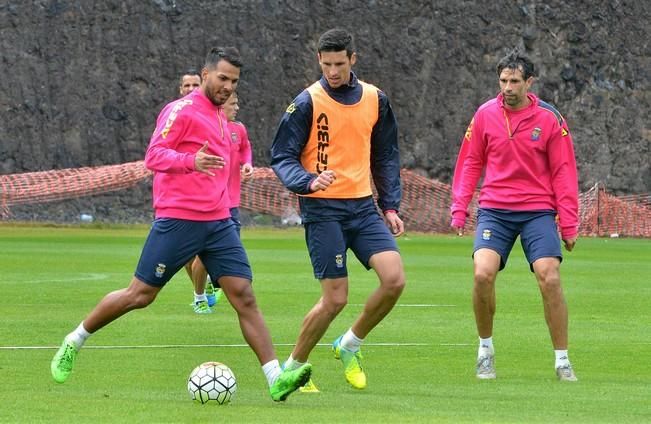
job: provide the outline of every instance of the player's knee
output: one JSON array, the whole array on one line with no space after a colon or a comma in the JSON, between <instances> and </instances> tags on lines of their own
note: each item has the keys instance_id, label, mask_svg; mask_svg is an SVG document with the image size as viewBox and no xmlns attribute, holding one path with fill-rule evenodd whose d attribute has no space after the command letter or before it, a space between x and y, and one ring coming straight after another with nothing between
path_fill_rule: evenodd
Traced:
<instances>
[{"instance_id":1,"label":"player's knee","mask_svg":"<svg viewBox=\"0 0 651 424\"><path fill-rule=\"evenodd\" d=\"M405 287L406 282L403 273L397 273L390 278L382 281L382 287L393 297L399 297L403 291Z\"/></svg>"},{"instance_id":2,"label":"player's knee","mask_svg":"<svg viewBox=\"0 0 651 424\"><path fill-rule=\"evenodd\" d=\"M560 288L560 274L557 262L553 261L545 261L541 260L534 263L534 270L540 287L542 291L557 290Z\"/></svg>"},{"instance_id":3,"label":"player's knee","mask_svg":"<svg viewBox=\"0 0 651 424\"><path fill-rule=\"evenodd\" d=\"M132 296L132 301L133 309L139 309L144 308L150 305L154 301L156 297L156 293L142 292L136 294L133 298Z\"/></svg>"},{"instance_id":4,"label":"player's knee","mask_svg":"<svg viewBox=\"0 0 651 424\"><path fill-rule=\"evenodd\" d=\"M325 297L321 300L321 306L324 312L325 312L332 317L336 317L344 308L348 304L347 294L338 294L334 295Z\"/></svg>"},{"instance_id":5,"label":"player's knee","mask_svg":"<svg viewBox=\"0 0 651 424\"><path fill-rule=\"evenodd\" d=\"M343 310L346 305L347 305L348 301L346 297L342 297L344 298L336 298L329 302L328 305L327 309L328 309L330 313L336 315Z\"/></svg>"},{"instance_id":6,"label":"player's knee","mask_svg":"<svg viewBox=\"0 0 651 424\"><path fill-rule=\"evenodd\" d=\"M538 282L541 290L545 293L549 293L559 291L561 287L560 275L556 272L549 272L538 276Z\"/></svg>"},{"instance_id":7,"label":"player's knee","mask_svg":"<svg viewBox=\"0 0 651 424\"><path fill-rule=\"evenodd\" d=\"M239 296L237 301L240 309L257 309L257 304L256 299L252 291L248 293L243 293L243 294Z\"/></svg>"},{"instance_id":8,"label":"player's knee","mask_svg":"<svg viewBox=\"0 0 651 424\"><path fill-rule=\"evenodd\" d=\"M477 267L474 272L474 280L476 285L485 286L489 286L493 285L496 277L495 273L485 268Z\"/></svg>"},{"instance_id":9,"label":"player's knee","mask_svg":"<svg viewBox=\"0 0 651 424\"><path fill-rule=\"evenodd\" d=\"M122 292L122 296L126 296L129 310L145 308L154 301L160 289L146 284L135 278L134 279L129 287Z\"/></svg>"},{"instance_id":10,"label":"player's knee","mask_svg":"<svg viewBox=\"0 0 651 424\"><path fill-rule=\"evenodd\" d=\"M242 309L257 308L256 299L253 290L250 284L246 284L240 284L230 288L228 291L229 299L235 308L240 310Z\"/></svg>"}]
</instances>

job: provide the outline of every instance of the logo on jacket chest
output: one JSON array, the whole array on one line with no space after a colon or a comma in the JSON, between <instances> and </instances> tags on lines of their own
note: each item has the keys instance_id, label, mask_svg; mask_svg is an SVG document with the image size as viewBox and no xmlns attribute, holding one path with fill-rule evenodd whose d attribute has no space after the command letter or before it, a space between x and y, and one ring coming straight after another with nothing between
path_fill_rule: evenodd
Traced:
<instances>
[{"instance_id":1,"label":"logo on jacket chest","mask_svg":"<svg viewBox=\"0 0 651 424\"><path fill-rule=\"evenodd\" d=\"M532 131L531 136L531 140L534 141L538 141L540 137L540 135L542 131L540 127L535 127Z\"/></svg>"},{"instance_id":2,"label":"logo on jacket chest","mask_svg":"<svg viewBox=\"0 0 651 424\"><path fill-rule=\"evenodd\" d=\"M329 121L327 116L325 113L321 113L316 120L317 128L317 161L316 168L317 174L327 170L328 160L328 156L327 152L329 145Z\"/></svg>"}]
</instances>

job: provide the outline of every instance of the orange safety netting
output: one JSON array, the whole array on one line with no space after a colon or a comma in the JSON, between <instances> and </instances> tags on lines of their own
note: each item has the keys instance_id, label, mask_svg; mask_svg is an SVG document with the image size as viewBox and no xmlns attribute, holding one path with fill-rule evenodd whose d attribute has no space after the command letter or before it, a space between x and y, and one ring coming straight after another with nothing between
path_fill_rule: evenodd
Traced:
<instances>
[{"instance_id":1,"label":"orange safety netting","mask_svg":"<svg viewBox=\"0 0 651 424\"><path fill-rule=\"evenodd\" d=\"M143 160L125 164L6 175L0 175L0 215L4 218L10 217L10 208L15 205L43 203L103 193L129 188L151 176L151 172L144 167ZM607 193L603 186L595 185L592 189L580 194L580 235L651 237L651 198L649 194L616 197ZM450 218L449 213L451 194L450 185L424 177L404 168L401 172L403 187L403 196L400 213L408 230L438 233L450 233ZM242 182L241 207L257 213L263 213L285 218L298 216L298 197L284 188L270 168L255 168L253 179ZM470 215L466 228L469 232L474 230L477 205L475 197L470 206Z\"/></svg>"},{"instance_id":2,"label":"orange safety netting","mask_svg":"<svg viewBox=\"0 0 651 424\"><path fill-rule=\"evenodd\" d=\"M150 171L145 168L143 161L124 163L124 164L93 167L73 168L58 170L5 175L0 175L0 216L4 218L10 216L10 206L24 204L35 204L75 198L96 194L106 193L131 187L151 175Z\"/></svg>"}]
</instances>

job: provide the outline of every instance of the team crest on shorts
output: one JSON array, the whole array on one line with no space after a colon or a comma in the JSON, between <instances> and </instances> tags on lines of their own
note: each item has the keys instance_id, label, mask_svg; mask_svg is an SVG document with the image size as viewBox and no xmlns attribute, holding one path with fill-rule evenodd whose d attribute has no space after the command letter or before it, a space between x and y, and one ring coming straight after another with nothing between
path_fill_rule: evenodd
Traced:
<instances>
[{"instance_id":1,"label":"team crest on shorts","mask_svg":"<svg viewBox=\"0 0 651 424\"><path fill-rule=\"evenodd\" d=\"M335 257L335 261L337 269L338 268L342 268L343 266L343 256L342 254L337 254Z\"/></svg>"},{"instance_id":2,"label":"team crest on shorts","mask_svg":"<svg viewBox=\"0 0 651 424\"><path fill-rule=\"evenodd\" d=\"M492 230L486 229L482 231L482 239L487 241L490 240L492 234L491 231Z\"/></svg>"},{"instance_id":3,"label":"team crest on shorts","mask_svg":"<svg viewBox=\"0 0 651 424\"><path fill-rule=\"evenodd\" d=\"M158 263L155 270L155 275L157 278L161 278L164 274L166 269L166 265L161 263Z\"/></svg>"}]
</instances>

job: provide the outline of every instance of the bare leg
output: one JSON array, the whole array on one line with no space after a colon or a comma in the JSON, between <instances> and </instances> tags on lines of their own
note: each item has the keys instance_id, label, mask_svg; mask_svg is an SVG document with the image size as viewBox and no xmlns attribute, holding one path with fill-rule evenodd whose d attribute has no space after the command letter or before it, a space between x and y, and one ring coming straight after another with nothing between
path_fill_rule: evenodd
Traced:
<instances>
[{"instance_id":1,"label":"bare leg","mask_svg":"<svg viewBox=\"0 0 651 424\"><path fill-rule=\"evenodd\" d=\"M402 261L399 253L394 251L385 251L373 255L369 261L370 266L374 269L379 279L380 284L378 288L370 295L365 304L364 309L351 328L354 334L363 340L370 332L392 309L399 298L405 286L405 276Z\"/></svg>"},{"instance_id":2,"label":"bare leg","mask_svg":"<svg viewBox=\"0 0 651 424\"><path fill-rule=\"evenodd\" d=\"M495 281L499 270L500 262L500 255L492 249L480 248L474 254L474 276L473 299L473 306L478 334L482 338L488 338L492 336L493 332L493 321L496 309Z\"/></svg>"},{"instance_id":3,"label":"bare leg","mask_svg":"<svg viewBox=\"0 0 651 424\"><path fill-rule=\"evenodd\" d=\"M191 281L192 281L192 265L194 261L194 258L193 258L189 260L184 266L186 272Z\"/></svg>"},{"instance_id":4,"label":"bare leg","mask_svg":"<svg viewBox=\"0 0 651 424\"><path fill-rule=\"evenodd\" d=\"M348 293L348 281L347 277L333 279L325 279L321 280L322 292L322 296L305 317L294 349L292 353L292 357L299 362L307 362L310 353L325 333L331 323L346 305Z\"/></svg>"},{"instance_id":5,"label":"bare leg","mask_svg":"<svg viewBox=\"0 0 651 424\"><path fill-rule=\"evenodd\" d=\"M260 364L265 364L277 358L276 357L269 332L261 312L258 308L250 280L238 277L227 276L219 278L219 283L228 299L231 304L237 312L241 330L245 339L258 358Z\"/></svg>"},{"instance_id":6,"label":"bare leg","mask_svg":"<svg viewBox=\"0 0 651 424\"><path fill-rule=\"evenodd\" d=\"M543 301L545 317L549 330L554 349L561 350L566 350L568 346L568 310L561 285L560 274L560 261L555 257L537 259L533 264L534 271L537 278Z\"/></svg>"},{"instance_id":7,"label":"bare leg","mask_svg":"<svg viewBox=\"0 0 651 424\"><path fill-rule=\"evenodd\" d=\"M153 302L161 288L157 287L151 286L134 277L128 287L126 288L109 293L101 300L84 320L84 327L89 333L93 333L130 311L135 309L144 308Z\"/></svg>"},{"instance_id":8,"label":"bare leg","mask_svg":"<svg viewBox=\"0 0 651 424\"><path fill-rule=\"evenodd\" d=\"M207 278L207 271L204 265L198 256L196 256L193 261L191 267L191 277L193 284L195 293L200 294L205 293L206 282Z\"/></svg>"}]
</instances>

